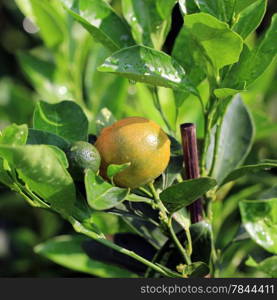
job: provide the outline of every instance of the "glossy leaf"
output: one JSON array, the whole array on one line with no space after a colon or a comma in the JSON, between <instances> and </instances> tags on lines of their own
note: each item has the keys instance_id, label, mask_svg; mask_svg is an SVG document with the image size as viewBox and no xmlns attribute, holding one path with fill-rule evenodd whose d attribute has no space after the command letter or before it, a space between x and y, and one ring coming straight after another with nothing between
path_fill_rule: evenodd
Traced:
<instances>
[{"instance_id":1,"label":"glossy leaf","mask_svg":"<svg viewBox=\"0 0 277 300\"><path fill-rule=\"evenodd\" d=\"M141 1L133 0L123 0L122 5L123 13L132 30L134 38L138 44L142 44L146 46L152 47L158 50L162 47L163 43L170 28L171 18L171 11L176 1L174 0L139 0Z\"/></svg>"},{"instance_id":2,"label":"glossy leaf","mask_svg":"<svg viewBox=\"0 0 277 300\"><path fill-rule=\"evenodd\" d=\"M258 0L260 1L256 1L251 5L245 9L239 14L238 21L232 26L232 30L236 32L244 39L246 39L251 32L252 32L258 27L262 20L266 11L267 1L268 0Z\"/></svg>"},{"instance_id":3,"label":"glossy leaf","mask_svg":"<svg viewBox=\"0 0 277 300\"><path fill-rule=\"evenodd\" d=\"M134 44L130 31L127 24L117 15L109 4L102 0L61 0L67 10L74 18L77 21L92 35L94 39L101 43L106 47L113 51L130 46Z\"/></svg>"},{"instance_id":4,"label":"glossy leaf","mask_svg":"<svg viewBox=\"0 0 277 300\"><path fill-rule=\"evenodd\" d=\"M256 164L250 165L246 165L232 171L223 182L224 184L230 181L236 180L237 179L243 176L265 170L269 170L272 168L276 168L277 166L277 161L274 161L270 162L263 162Z\"/></svg>"},{"instance_id":5,"label":"glossy leaf","mask_svg":"<svg viewBox=\"0 0 277 300\"><path fill-rule=\"evenodd\" d=\"M63 101L59 103L55 104L49 104L45 102L38 102L34 113L33 122L34 128L52 133L58 135L63 138L70 142L79 141L83 140L87 142L88 128L88 121L81 107L72 101Z\"/></svg>"},{"instance_id":6,"label":"glossy leaf","mask_svg":"<svg viewBox=\"0 0 277 300\"><path fill-rule=\"evenodd\" d=\"M63 214L70 214L72 210L75 199L75 189L73 181L63 164L60 156L57 156L56 152L52 147L54 146L38 145L10 146L0 145L0 157L6 159L11 167L16 169L19 177L32 191L34 193L40 197L46 202L50 204L53 209Z\"/></svg>"},{"instance_id":7,"label":"glossy leaf","mask_svg":"<svg viewBox=\"0 0 277 300\"><path fill-rule=\"evenodd\" d=\"M26 143L28 132L28 128L26 124L20 125L13 124L9 126L8 126L1 131L0 132L0 144L9 145L23 145Z\"/></svg>"},{"instance_id":8,"label":"glossy leaf","mask_svg":"<svg viewBox=\"0 0 277 300\"><path fill-rule=\"evenodd\" d=\"M221 87L233 88L238 90L247 87L252 83L260 76L264 73L264 72L274 60L276 56L277 50L277 44L275 40L277 28L277 14L273 15L271 24L264 36L256 46L251 50L250 50L245 46L240 58L239 62L233 66L224 79Z\"/></svg>"},{"instance_id":9,"label":"glossy leaf","mask_svg":"<svg viewBox=\"0 0 277 300\"><path fill-rule=\"evenodd\" d=\"M213 169L212 168L211 176L216 179L220 185L232 170L236 168L243 162L251 148L254 133L254 129L251 116L241 99L239 95L236 95L229 104L223 117L223 120L219 130L220 130L216 143L217 146Z\"/></svg>"},{"instance_id":10,"label":"glossy leaf","mask_svg":"<svg viewBox=\"0 0 277 300\"><path fill-rule=\"evenodd\" d=\"M173 212L191 204L192 203L212 188L216 186L216 182L214 179L205 177L195 179L187 180L180 183L172 185L172 186L164 190L160 195L161 200L170 211Z\"/></svg>"},{"instance_id":11,"label":"glossy leaf","mask_svg":"<svg viewBox=\"0 0 277 300\"><path fill-rule=\"evenodd\" d=\"M240 211L242 219L244 226L250 235L253 240L259 245L268 251L272 253L277 254L277 234L276 236L277 228L277 198L271 198L273 199L259 200L244 200L239 203Z\"/></svg>"},{"instance_id":12,"label":"glossy leaf","mask_svg":"<svg viewBox=\"0 0 277 300\"><path fill-rule=\"evenodd\" d=\"M98 210L105 210L114 207L126 199L127 195L129 194L129 190L127 189L116 187L105 181L101 177L97 175L90 169L87 169L85 176L85 184L88 204L89 204L91 208Z\"/></svg>"},{"instance_id":13,"label":"glossy leaf","mask_svg":"<svg viewBox=\"0 0 277 300\"><path fill-rule=\"evenodd\" d=\"M138 277L133 273L128 271L120 267L93 259L90 258L85 252L82 245L87 239L81 236L69 235L65 235L56 237L36 246L35 248L35 252L40 255L45 257L58 264L64 267L71 269L75 271L82 272L99 277L108 278L114 278L118 277L122 278L131 277Z\"/></svg>"},{"instance_id":14,"label":"glossy leaf","mask_svg":"<svg viewBox=\"0 0 277 300\"><path fill-rule=\"evenodd\" d=\"M103 108L96 117L95 121L96 125L96 129L98 136L99 134L103 128L107 127L113 124L116 120L113 115L107 108Z\"/></svg>"},{"instance_id":15,"label":"glossy leaf","mask_svg":"<svg viewBox=\"0 0 277 300\"><path fill-rule=\"evenodd\" d=\"M121 164L110 164L107 169L107 176L111 179L117 174L121 172L127 168L132 164L128 162L129 163Z\"/></svg>"},{"instance_id":16,"label":"glossy leaf","mask_svg":"<svg viewBox=\"0 0 277 300\"><path fill-rule=\"evenodd\" d=\"M242 50L243 42L240 36L231 30L226 23L220 21L214 17L208 14L204 13L198 13L185 16L184 25L185 27L193 37L194 39L202 49L204 51L203 55L207 58L216 70L218 70L227 65L233 64L238 61L240 54Z\"/></svg>"},{"instance_id":17,"label":"glossy leaf","mask_svg":"<svg viewBox=\"0 0 277 300\"><path fill-rule=\"evenodd\" d=\"M162 86L175 89L178 89L197 94L197 92L188 80L186 75L182 67L168 55L162 52L143 46L134 46L132 47L126 48L115 53L105 60L105 61L98 69L99 71L112 73L126 77L131 80L145 83L156 86Z\"/></svg>"},{"instance_id":18,"label":"glossy leaf","mask_svg":"<svg viewBox=\"0 0 277 300\"><path fill-rule=\"evenodd\" d=\"M69 143L61 137L57 135L50 132L45 131L36 129L29 129L28 133L27 144L34 145L40 145L42 144L47 145L51 145L56 146L64 151L68 150L69 146Z\"/></svg>"}]
</instances>

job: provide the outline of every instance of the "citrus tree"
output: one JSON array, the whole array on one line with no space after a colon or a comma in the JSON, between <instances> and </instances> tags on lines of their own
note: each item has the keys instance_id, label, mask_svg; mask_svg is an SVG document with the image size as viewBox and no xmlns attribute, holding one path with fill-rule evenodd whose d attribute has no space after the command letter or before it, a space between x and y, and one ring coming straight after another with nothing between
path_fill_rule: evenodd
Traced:
<instances>
[{"instance_id":1,"label":"citrus tree","mask_svg":"<svg viewBox=\"0 0 277 300\"><path fill-rule=\"evenodd\" d=\"M267 0L217 1L172 1L130 0L114 1L113 6L103 0L16 0L17 5L26 16L31 25L37 29L45 46L18 53L19 63L34 89L37 97L31 129L25 124L13 124L3 129L0 136L0 181L25 199L31 206L53 211L69 222L78 234L56 237L36 246L36 252L68 268L101 277L213 277L234 275L238 265L228 263L234 259L239 265L250 251L259 249L265 259L257 261L251 256L246 262L259 275L276 277L276 269L272 268L277 261L277 196L273 178L270 174L262 181L254 175L277 166L276 160L266 159L243 164L249 157L254 140L254 123L260 128L259 117L248 109L243 100L243 95L251 95L251 84L273 73L275 68L277 19L275 14L266 32L259 40L253 39L253 33L264 17ZM173 8L178 10L184 23L174 40L172 49L166 49L165 42L174 25ZM267 119L268 129L260 134L267 137L277 128ZM238 208L241 217L237 219Z\"/></svg>"}]
</instances>

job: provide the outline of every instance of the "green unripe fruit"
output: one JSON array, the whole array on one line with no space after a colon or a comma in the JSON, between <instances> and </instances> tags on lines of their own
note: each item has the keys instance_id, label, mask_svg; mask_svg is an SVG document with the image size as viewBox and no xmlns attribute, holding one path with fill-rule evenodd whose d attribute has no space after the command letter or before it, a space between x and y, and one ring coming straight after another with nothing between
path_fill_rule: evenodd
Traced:
<instances>
[{"instance_id":1,"label":"green unripe fruit","mask_svg":"<svg viewBox=\"0 0 277 300\"><path fill-rule=\"evenodd\" d=\"M84 170L87 169L92 169L96 173L99 169L101 160L100 155L97 149L91 144L83 141L73 142L70 148L67 152L67 156L69 163L69 171L72 176L75 180L82 181L84 177Z\"/></svg>"}]
</instances>

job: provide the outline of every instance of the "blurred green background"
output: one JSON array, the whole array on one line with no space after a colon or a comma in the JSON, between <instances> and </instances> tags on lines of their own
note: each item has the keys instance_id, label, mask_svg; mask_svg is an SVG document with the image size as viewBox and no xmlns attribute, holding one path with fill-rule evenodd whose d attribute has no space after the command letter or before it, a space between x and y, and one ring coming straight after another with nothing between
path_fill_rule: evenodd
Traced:
<instances>
[{"instance_id":1,"label":"blurred green background","mask_svg":"<svg viewBox=\"0 0 277 300\"><path fill-rule=\"evenodd\" d=\"M147 117L164 126L162 119L154 106L148 89L142 84L131 85L127 80L107 74L97 72L96 68L109 53L100 45L95 43L87 33L75 23L58 7L56 12L61 15L60 24L56 24L62 32L47 36L21 13L13 0L0 0L0 130L12 122L19 124L26 123L32 126L31 118L35 102L40 99L50 102L66 99L74 100L83 106L91 123L90 132L95 133L94 117L105 107L109 108L117 118L134 115ZM57 235L71 233L71 226L53 213L31 207L20 197L0 185L0 277L71 277L84 275L59 266L33 253L33 247L39 243ZM266 72L243 97L253 115L256 127L256 139L253 149L246 161L250 163L265 158L277 158L277 90L276 61ZM242 180L231 192L223 204L219 201L218 214L225 214L225 219L219 218L214 226L219 232L218 245L223 248L238 229L240 218L237 206L238 201L246 197L256 197L265 189L272 192L276 183L276 170L267 173L254 175ZM257 257L267 256L263 250L249 240L234 245L227 250L225 268L220 276L240 276L240 274L254 276L242 263L246 258L249 251L254 249ZM183 103L178 122L195 122L198 127L198 135L200 139L203 131L199 104L192 95ZM276 10L277 4L275 0L271 0L264 19L256 33L251 35L247 41L250 47L268 26L272 15ZM161 88L159 91L164 109L170 122L174 124L175 112L171 105L174 96L171 90ZM177 6L173 13L173 24L163 50L170 53L174 40L182 23ZM111 3L120 14L120 1L116 0ZM205 80L199 87L204 93L208 88ZM266 180L260 180L262 176Z\"/></svg>"}]
</instances>

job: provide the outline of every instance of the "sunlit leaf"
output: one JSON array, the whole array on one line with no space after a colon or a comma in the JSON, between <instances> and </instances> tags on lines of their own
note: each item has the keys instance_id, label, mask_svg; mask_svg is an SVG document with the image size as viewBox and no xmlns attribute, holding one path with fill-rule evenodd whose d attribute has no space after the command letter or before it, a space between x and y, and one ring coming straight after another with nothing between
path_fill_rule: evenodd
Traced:
<instances>
[{"instance_id":1,"label":"sunlit leaf","mask_svg":"<svg viewBox=\"0 0 277 300\"><path fill-rule=\"evenodd\" d=\"M277 254L277 234L276 236L277 228L277 198L271 198L273 199L259 200L244 200L239 203L242 219L244 226L250 235L253 240L259 245L268 251L272 253Z\"/></svg>"},{"instance_id":2,"label":"sunlit leaf","mask_svg":"<svg viewBox=\"0 0 277 300\"><path fill-rule=\"evenodd\" d=\"M131 80L145 83L156 86L162 86L175 89L178 89L197 94L197 92L188 79L182 67L168 55L162 52L143 46L135 46L126 48L115 53L105 60L105 61L98 69L99 71L112 73L126 77Z\"/></svg>"}]
</instances>

